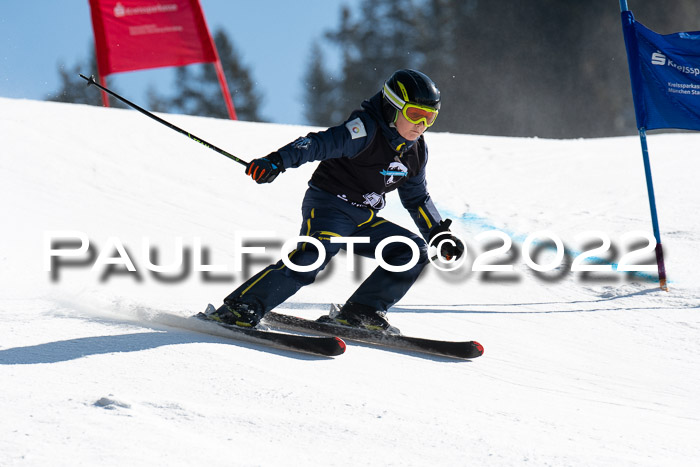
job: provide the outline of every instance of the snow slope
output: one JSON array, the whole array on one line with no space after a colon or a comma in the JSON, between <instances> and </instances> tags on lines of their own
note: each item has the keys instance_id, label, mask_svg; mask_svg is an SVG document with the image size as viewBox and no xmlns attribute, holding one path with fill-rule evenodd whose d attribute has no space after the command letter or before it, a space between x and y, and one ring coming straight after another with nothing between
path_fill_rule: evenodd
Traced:
<instances>
[{"instance_id":1,"label":"snow slope","mask_svg":"<svg viewBox=\"0 0 700 467\"><path fill-rule=\"evenodd\" d=\"M700 457L700 321L698 188L700 134L655 134L648 138L671 292L659 291L654 272L570 272L571 257L601 244L592 237L577 238L585 231L600 231L612 240L612 250L594 256L613 265L628 251L644 245L624 234L651 228L639 143L635 137L586 140L550 140L430 133L429 189L442 214L455 220L454 229L468 241L469 261L449 274L430 266L415 287L390 313L390 320L408 334L447 339L476 339L486 347L485 356L466 363L351 344L345 355L332 359L317 358L233 341L176 326L210 302L217 304L244 278L279 257L279 245L298 231L301 199L313 165L287 171L272 185L258 186L245 177L241 166L133 111L0 98L0 195L3 220L0 239L0 465L611 465L694 465ZM248 161L312 130L304 127L262 124L168 115L168 120ZM341 253L327 272L281 307L282 311L315 318L330 301L343 301L374 265L368 260L355 263L356 272L347 272L348 261ZM557 270L539 274L527 265L520 251L526 236L545 230L561 238L570 255ZM89 240L92 256L74 258L81 264L46 269L47 241L55 231L79 232ZM512 272L481 273L470 270L477 255L500 244L478 236L497 228L513 241L511 250L495 259L515 266ZM274 236L256 244L268 247L236 271L236 238L249 231L273 231ZM148 270L148 248L156 249L155 265L178 264L179 241L186 250L184 266L166 274ZM414 229L395 195L382 215ZM540 265L552 260L554 249L541 239L528 250ZM109 261L123 262L126 254L137 271L111 267ZM218 269L207 275L198 264Z\"/></svg>"}]
</instances>

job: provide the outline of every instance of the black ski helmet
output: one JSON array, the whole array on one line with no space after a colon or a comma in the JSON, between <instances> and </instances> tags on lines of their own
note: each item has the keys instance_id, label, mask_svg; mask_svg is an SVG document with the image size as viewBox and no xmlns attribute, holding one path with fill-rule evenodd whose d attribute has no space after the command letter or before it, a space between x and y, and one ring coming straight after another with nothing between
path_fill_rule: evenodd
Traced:
<instances>
[{"instance_id":1,"label":"black ski helmet","mask_svg":"<svg viewBox=\"0 0 700 467\"><path fill-rule=\"evenodd\" d=\"M416 70L410 69L401 69L394 72L388 80L386 81L382 90L383 100L383 108L384 118L389 122L395 122L398 115L398 111L401 111L404 105L408 102L425 106L430 107L436 110L440 110L440 91L432 80L425 74Z\"/></svg>"}]
</instances>

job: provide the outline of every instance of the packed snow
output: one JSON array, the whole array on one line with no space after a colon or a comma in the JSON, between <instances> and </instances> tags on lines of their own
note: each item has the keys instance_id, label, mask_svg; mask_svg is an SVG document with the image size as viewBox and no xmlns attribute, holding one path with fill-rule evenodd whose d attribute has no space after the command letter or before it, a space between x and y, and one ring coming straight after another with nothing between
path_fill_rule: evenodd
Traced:
<instances>
[{"instance_id":1,"label":"packed snow","mask_svg":"<svg viewBox=\"0 0 700 467\"><path fill-rule=\"evenodd\" d=\"M639 142L637 137L561 140L429 133L428 187L437 206L467 243L469 258L457 270L442 272L432 265L388 316L405 334L434 338L478 340L486 349L482 358L462 361L349 343L345 354L335 358L315 357L203 333L188 318L211 303L216 305L244 279L280 256L280 245L297 234L301 222L300 203L315 164L284 172L273 184L258 186L245 176L242 166L134 111L0 98L0 189L3 223L0 232L0 465L418 465L691 466L700 458L700 273L699 209L700 134L650 134L649 145L670 291L660 291L655 268L631 274L615 270L623 257L638 265L654 265L654 255L644 251L652 227ZM162 115L173 123L245 160L262 156L315 128ZM280 307L280 311L314 319L332 302L343 302L374 266L374 260L352 260L341 253L315 282ZM416 231L394 193L381 215ZM611 265L609 271L571 272L573 260L580 255L584 265ZM474 264L512 266L512 271L474 272ZM559 238L567 254L560 261L550 236ZM608 238L611 248L586 254ZM540 273L527 260L553 268ZM241 248L264 247L265 251L244 252Z\"/></svg>"}]
</instances>

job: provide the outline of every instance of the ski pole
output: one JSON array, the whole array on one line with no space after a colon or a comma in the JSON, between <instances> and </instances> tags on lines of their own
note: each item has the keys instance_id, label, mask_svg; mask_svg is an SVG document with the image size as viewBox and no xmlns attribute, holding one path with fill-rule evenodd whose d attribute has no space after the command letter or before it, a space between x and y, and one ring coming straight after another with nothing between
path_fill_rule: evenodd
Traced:
<instances>
[{"instance_id":1,"label":"ski pole","mask_svg":"<svg viewBox=\"0 0 700 467\"><path fill-rule=\"evenodd\" d=\"M150 112L133 103L114 92L96 82L93 75L89 78L81 74L78 75L87 81L87 86L95 85L103 91L113 96L136 110L166 126L180 133L210 149L211 149L245 166L249 163L208 142L164 120Z\"/></svg>"}]
</instances>

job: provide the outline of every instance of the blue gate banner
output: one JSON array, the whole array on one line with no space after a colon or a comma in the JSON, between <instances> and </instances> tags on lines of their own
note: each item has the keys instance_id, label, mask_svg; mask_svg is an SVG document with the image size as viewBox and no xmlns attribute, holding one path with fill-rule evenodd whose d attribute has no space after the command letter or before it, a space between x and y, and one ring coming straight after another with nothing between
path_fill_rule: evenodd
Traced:
<instances>
[{"instance_id":1,"label":"blue gate banner","mask_svg":"<svg viewBox=\"0 0 700 467\"><path fill-rule=\"evenodd\" d=\"M622 23L627 53L638 129L651 129L670 128L700 130L700 32L683 32L665 35L658 34L635 21L631 11L622 11Z\"/></svg>"}]
</instances>

